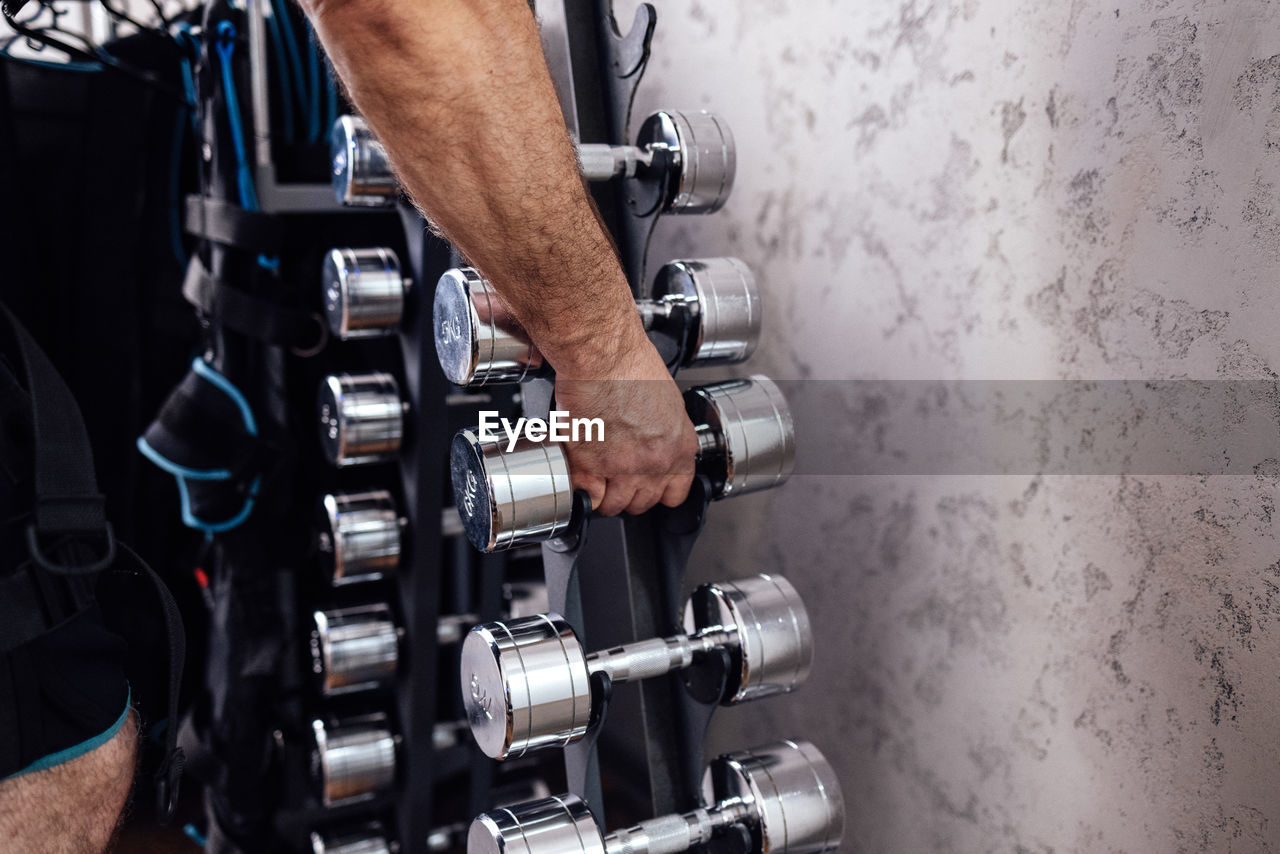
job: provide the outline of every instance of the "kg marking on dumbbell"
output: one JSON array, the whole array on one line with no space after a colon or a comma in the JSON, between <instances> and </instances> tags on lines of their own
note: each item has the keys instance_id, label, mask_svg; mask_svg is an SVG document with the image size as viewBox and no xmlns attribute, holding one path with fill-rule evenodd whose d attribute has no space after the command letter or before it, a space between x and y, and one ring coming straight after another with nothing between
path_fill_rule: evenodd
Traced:
<instances>
[{"instance_id":1,"label":"kg marking on dumbbell","mask_svg":"<svg viewBox=\"0 0 1280 854\"><path fill-rule=\"evenodd\" d=\"M754 352L761 327L760 300L754 277L745 263L735 258L675 260L662 267L654 281L653 298L635 302L644 326L671 368L742 363ZM437 356L446 378L457 386L478 387L489 384L512 383L549 374L549 368L496 290L471 267L448 269L437 283L432 311Z\"/></svg>"},{"instance_id":2,"label":"kg marking on dumbbell","mask_svg":"<svg viewBox=\"0 0 1280 854\"><path fill-rule=\"evenodd\" d=\"M736 150L732 134L724 121L707 112L660 111L649 116L642 125L635 146L580 144L577 149L580 171L588 181L606 181L617 177L657 183L650 210L634 210L635 215L646 216L655 208L678 214L712 213L722 207L731 192L736 170ZM362 118L350 114L335 121L331 135L332 180L336 199L345 205L378 206L393 204L401 192L385 151Z\"/></svg>"},{"instance_id":3,"label":"kg marking on dumbbell","mask_svg":"<svg viewBox=\"0 0 1280 854\"><path fill-rule=\"evenodd\" d=\"M472 822L467 839L467 854L678 854L707 842L735 826L747 831L750 854L817 854L838 851L844 829L844 804L840 785L833 769L817 748L807 741L783 741L722 756L710 763L703 780L705 807L648 821L604 836L584 802L571 793L483 814Z\"/></svg>"},{"instance_id":4,"label":"kg marking on dumbbell","mask_svg":"<svg viewBox=\"0 0 1280 854\"><path fill-rule=\"evenodd\" d=\"M488 552L541 542L570 534L574 503L567 458L561 443L536 444L522 437L509 452L505 438L480 439L474 431L464 429L453 438L450 453L450 470L455 501L467 538L479 551ZM710 479L715 500L776 487L785 481L793 470L795 449L794 428L788 404L776 385L764 376L687 389L683 398L699 439L698 471Z\"/></svg>"},{"instance_id":5,"label":"kg marking on dumbbell","mask_svg":"<svg viewBox=\"0 0 1280 854\"><path fill-rule=\"evenodd\" d=\"M312 756L312 771L324 805L331 806L367 800L394 787L397 770L397 751L401 738L393 732L382 715L374 715L370 720L333 727L318 719L311 722L314 745ZM437 723L432 729L432 746L434 750L444 750L458 745L467 726L465 721Z\"/></svg>"},{"instance_id":6,"label":"kg marking on dumbbell","mask_svg":"<svg viewBox=\"0 0 1280 854\"><path fill-rule=\"evenodd\" d=\"M313 613L314 626L310 641L313 674L317 677L323 695L332 696L379 687L393 681L399 662L399 648L403 631L396 625L389 606L385 602L337 609L319 610ZM479 618L473 614L454 614L438 618L435 644L442 646L458 643Z\"/></svg>"},{"instance_id":7,"label":"kg marking on dumbbell","mask_svg":"<svg viewBox=\"0 0 1280 854\"><path fill-rule=\"evenodd\" d=\"M615 683L655 677L691 666L700 655L723 651L730 662L722 703L728 705L789 692L806 680L812 661L812 634L806 609L792 585L782 577L762 574L748 579L701 585L685 608L686 633L641 641L586 655L576 634L560 615L548 614L475 626L462 643L461 686L467 719L479 748L495 760L521 756L532 749L564 746L586 736L592 719L591 675L601 673Z\"/></svg>"}]
</instances>

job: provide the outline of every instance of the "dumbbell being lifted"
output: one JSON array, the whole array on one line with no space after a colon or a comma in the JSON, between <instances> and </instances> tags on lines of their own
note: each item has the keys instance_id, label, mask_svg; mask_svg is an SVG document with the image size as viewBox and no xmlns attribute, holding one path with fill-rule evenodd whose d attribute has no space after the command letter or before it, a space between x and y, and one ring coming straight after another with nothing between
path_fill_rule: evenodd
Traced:
<instances>
[{"instance_id":1,"label":"dumbbell being lifted","mask_svg":"<svg viewBox=\"0 0 1280 854\"><path fill-rule=\"evenodd\" d=\"M481 439L474 430L463 430L451 441L450 466L455 502L468 540L483 553L546 541L572 533L569 528L582 522L573 517L574 501L567 456L561 444L537 444L521 438L509 452L503 439ZM760 375L691 389L684 394L686 409L695 426L699 442L698 471L710 479L713 499L722 499L771 488L785 482L793 469L795 449L794 428L788 404L774 382Z\"/></svg>"},{"instance_id":2,"label":"dumbbell being lifted","mask_svg":"<svg viewBox=\"0 0 1280 854\"><path fill-rule=\"evenodd\" d=\"M709 214L721 208L731 192L736 170L736 147L731 133L724 121L709 113L664 111L651 114L641 127L636 146L578 145L579 169L588 181L605 181L620 177L652 186L652 203L632 212L644 216L656 208L675 214ZM393 204L400 191L384 148L361 117L348 114L335 121L330 138L333 186L336 199L345 205L378 206Z\"/></svg>"},{"instance_id":3,"label":"dumbbell being lifted","mask_svg":"<svg viewBox=\"0 0 1280 854\"><path fill-rule=\"evenodd\" d=\"M755 350L761 326L760 299L753 274L742 260L727 258L675 260L663 266L654 280L653 298L635 302L644 326L670 368L735 364L746 361ZM437 283L433 305L433 322L437 355L446 379L457 385L472 387L513 382L550 374L549 368L497 291L473 269L465 267L447 270Z\"/></svg>"},{"instance_id":4,"label":"dumbbell being lifted","mask_svg":"<svg viewBox=\"0 0 1280 854\"><path fill-rule=\"evenodd\" d=\"M591 676L601 674L616 683L660 676L687 667L708 654L725 652L728 663L721 703L730 705L792 691L807 678L812 660L812 635L807 611L792 585L782 577L763 574L751 578L703 585L696 590L685 609L686 634L646 640L587 655L571 626L556 613L475 626L463 641L460 674L464 705L471 731L483 753L498 760L516 757L540 748L565 746L586 736L592 719L592 710L604 697L592 695Z\"/></svg>"},{"instance_id":5,"label":"dumbbell being lifted","mask_svg":"<svg viewBox=\"0 0 1280 854\"><path fill-rule=\"evenodd\" d=\"M844 802L838 779L824 756L810 742L787 740L722 756L710 763L703 780L705 807L646 821L627 829L604 835L583 800L570 793L483 814L472 822L467 838L467 854L679 854L725 833L735 826L746 830L749 854L820 854L839 850L844 826Z\"/></svg>"}]
</instances>

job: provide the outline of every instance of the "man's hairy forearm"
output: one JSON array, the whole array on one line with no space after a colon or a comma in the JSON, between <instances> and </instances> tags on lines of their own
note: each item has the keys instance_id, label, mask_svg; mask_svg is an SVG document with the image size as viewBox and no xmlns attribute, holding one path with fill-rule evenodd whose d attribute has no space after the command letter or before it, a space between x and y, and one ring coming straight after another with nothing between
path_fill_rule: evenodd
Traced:
<instances>
[{"instance_id":1,"label":"man's hairy forearm","mask_svg":"<svg viewBox=\"0 0 1280 854\"><path fill-rule=\"evenodd\" d=\"M615 251L590 202L544 60L533 16L525 0L303 0L320 38L352 98L383 143L404 185L431 222L497 287L548 361L563 374L589 375L612 363L620 349L644 339Z\"/></svg>"}]
</instances>

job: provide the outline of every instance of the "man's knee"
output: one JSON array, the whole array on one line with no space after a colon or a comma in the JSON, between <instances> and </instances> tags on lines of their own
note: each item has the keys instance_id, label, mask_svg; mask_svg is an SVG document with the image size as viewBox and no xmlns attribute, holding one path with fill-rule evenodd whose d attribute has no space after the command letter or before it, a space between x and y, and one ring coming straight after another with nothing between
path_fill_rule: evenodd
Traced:
<instances>
[{"instance_id":1,"label":"man's knee","mask_svg":"<svg viewBox=\"0 0 1280 854\"><path fill-rule=\"evenodd\" d=\"M0 781L0 838L18 854L101 854L110 843L130 793L136 765L138 731L134 717L131 713L114 737L101 746L79 757L48 769Z\"/></svg>"}]
</instances>

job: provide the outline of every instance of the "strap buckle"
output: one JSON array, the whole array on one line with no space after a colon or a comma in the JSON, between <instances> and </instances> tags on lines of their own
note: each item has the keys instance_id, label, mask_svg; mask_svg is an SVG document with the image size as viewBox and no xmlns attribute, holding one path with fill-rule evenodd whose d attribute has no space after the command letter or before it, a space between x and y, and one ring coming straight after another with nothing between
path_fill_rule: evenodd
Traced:
<instances>
[{"instance_id":1,"label":"strap buckle","mask_svg":"<svg viewBox=\"0 0 1280 854\"><path fill-rule=\"evenodd\" d=\"M167 825L175 813L178 802L182 774L185 763L185 755L182 747L173 747L165 757L155 773L156 810L158 814L158 820L161 825ZM176 718L172 718L167 723L172 729L178 725ZM175 713L171 708L170 713Z\"/></svg>"},{"instance_id":2,"label":"strap buckle","mask_svg":"<svg viewBox=\"0 0 1280 854\"><path fill-rule=\"evenodd\" d=\"M42 551L37 530L34 523L27 525L26 532L28 549L32 559L41 568L60 575L87 575L104 570L114 563L116 556L116 542L113 529L110 522L104 522L103 535L106 544L100 557L88 565L72 565L56 563Z\"/></svg>"}]
</instances>

